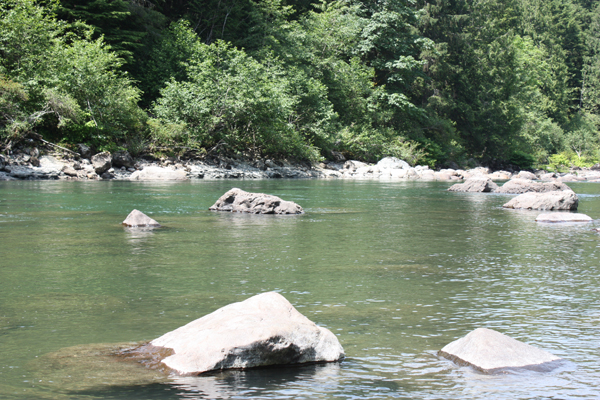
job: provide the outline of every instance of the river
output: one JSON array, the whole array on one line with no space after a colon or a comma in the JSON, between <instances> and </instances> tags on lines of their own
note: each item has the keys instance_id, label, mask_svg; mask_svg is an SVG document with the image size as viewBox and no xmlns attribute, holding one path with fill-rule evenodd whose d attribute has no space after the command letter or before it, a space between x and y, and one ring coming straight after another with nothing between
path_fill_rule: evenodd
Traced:
<instances>
[{"instance_id":1,"label":"river","mask_svg":"<svg viewBox=\"0 0 600 400\"><path fill-rule=\"evenodd\" d=\"M600 224L536 224L536 211L505 210L501 207L512 195L447 193L450 183L306 180L198 181L175 183L33 181L0 182L0 399L203 399L207 398L300 399L358 399L389 398L412 399L546 399L594 398L600 396L600 235L590 229ZM72 369L62 371L55 355L73 346L150 340L223 306L265 291L278 291L310 319L336 333L348 356L341 364L228 372L201 377L123 382L100 376L95 367L75 357L68 358ZM567 359L561 367L547 374L533 371L488 376L438 357L438 349L478 327L488 327ZM300 204L307 213L291 217L236 215L206 210L230 187L273 194ZM592 183L569 184L580 196L579 211L600 220L600 185ZM164 227L151 231L130 230L119 225L134 207L156 219Z\"/></svg>"}]
</instances>

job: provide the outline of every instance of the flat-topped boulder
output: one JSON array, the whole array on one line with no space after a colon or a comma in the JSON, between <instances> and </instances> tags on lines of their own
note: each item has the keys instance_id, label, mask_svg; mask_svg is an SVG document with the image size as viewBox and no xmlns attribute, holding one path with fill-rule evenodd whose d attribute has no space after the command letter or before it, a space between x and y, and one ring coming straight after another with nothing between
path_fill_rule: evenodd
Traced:
<instances>
[{"instance_id":1,"label":"flat-topped boulder","mask_svg":"<svg viewBox=\"0 0 600 400\"><path fill-rule=\"evenodd\" d=\"M463 183L456 184L450 187L447 191L460 192L494 192L499 186L489 178L487 177L476 176L476 177L469 178Z\"/></svg>"},{"instance_id":2,"label":"flat-topped boulder","mask_svg":"<svg viewBox=\"0 0 600 400\"><path fill-rule=\"evenodd\" d=\"M478 328L465 336L446 345L438 354L460 365L471 366L484 373L493 373L508 369L531 369L541 371L548 371L559 365L562 359L546 351L514 339L494 330L485 328Z\"/></svg>"},{"instance_id":3,"label":"flat-topped boulder","mask_svg":"<svg viewBox=\"0 0 600 400\"><path fill-rule=\"evenodd\" d=\"M247 192L238 188L233 188L220 197L208 210L219 211L236 212L256 214L302 214L303 210L301 206L291 201L286 201L276 196L260 193L255 193Z\"/></svg>"},{"instance_id":4,"label":"flat-topped boulder","mask_svg":"<svg viewBox=\"0 0 600 400\"><path fill-rule=\"evenodd\" d=\"M159 167L155 166L148 166L141 170L133 172L129 179L134 181L171 180L184 180L188 179L186 172L182 170L175 170L168 168Z\"/></svg>"},{"instance_id":5,"label":"flat-topped boulder","mask_svg":"<svg viewBox=\"0 0 600 400\"><path fill-rule=\"evenodd\" d=\"M541 193L565 190L572 190L567 185L559 181L543 182L536 182L529 179L512 179L494 191L495 193L516 194L520 194L530 192L536 192Z\"/></svg>"},{"instance_id":6,"label":"flat-topped boulder","mask_svg":"<svg viewBox=\"0 0 600 400\"><path fill-rule=\"evenodd\" d=\"M573 191L567 190L562 191L557 191L542 193L532 192L521 194L512 199L503 205L504 208L520 209L543 210L551 211L552 210L568 210L573 211L577 210L578 204L578 197Z\"/></svg>"},{"instance_id":7,"label":"flat-topped boulder","mask_svg":"<svg viewBox=\"0 0 600 400\"><path fill-rule=\"evenodd\" d=\"M536 222L552 223L571 222L584 223L591 222L594 220L587 215L581 213L561 212L552 212L550 213L545 213L541 214L536 218Z\"/></svg>"},{"instance_id":8,"label":"flat-topped boulder","mask_svg":"<svg viewBox=\"0 0 600 400\"><path fill-rule=\"evenodd\" d=\"M130 227L159 227L161 226L158 222L136 209L133 209L127 217L122 223L124 225Z\"/></svg>"},{"instance_id":9,"label":"flat-topped boulder","mask_svg":"<svg viewBox=\"0 0 600 400\"><path fill-rule=\"evenodd\" d=\"M268 291L241 302L230 304L164 335L133 351L144 359L152 359L159 363L155 367L168 369L171 373L179 375L198 375L209 371L307 363L333 362L342 360L345 356L344 351L336 336L326 328L320 327L300 313L280 294Z\"/></svg>"}]
</instances>

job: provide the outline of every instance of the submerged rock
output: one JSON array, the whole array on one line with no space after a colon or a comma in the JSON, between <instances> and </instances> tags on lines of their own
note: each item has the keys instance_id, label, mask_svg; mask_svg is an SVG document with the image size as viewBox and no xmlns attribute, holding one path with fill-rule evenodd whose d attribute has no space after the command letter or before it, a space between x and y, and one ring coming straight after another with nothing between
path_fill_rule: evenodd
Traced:
<instances>
[{"instance_id":1,"label":"submerged rock","mask_svg":"<svg viewBox=\"0 0 600 400\"><path fill-rule=\"evenodd\" d=\"M486 177L475 177L467 179L464 183L452 185L447 191L462 192L494 192L499 186L491 180L493 179Z\"/></svg>"},{"instance_id":2,"label":"submerged rock","mask_svg":"<svg viewBox=\"0 0 600 400\"><path fill-rule=\"evenodd\" d=\"M127 217L122 223L124 225L130 227L159 227L161 226L158 222L141 212L134 208Z\"/></svg>"},{"instance_id":3,"label":"submerged rock","mask_svg":"<svg viewBox=\"0 0 600 400\"><path fill-rule=\"evenodd\" d=\"M281 294L269 292L254 296L244 301L228 305L173 331L166 334L135 350L130 354L139 354L142 359L158 360L173 373L181 375L197 375L209 371L231 369L243 369L262 366L341 361L345 355L343 349L336 336L330 330L318 326L296 310Z\"/></svg>"},{"instance_id":4,"label":"submerged rock","mask_svg":"<svg viewBox=\"0 0 600 400\"><path fill-rule=\"evenodd\" d=\"M548 352L511 338L499 332L484 328L478 328L464 337L450 343L440 350L440 355L453 361L458 364L471 366L485 373L493 373L508 369L516 369L520 368L547 371L556 367L562 359Z\"/></svg>"},{"instance_id":5,"label":"submerged rock","mask_svg":"<svg viewBox=\"0 0 600 400\"><path fill-rule=\"evenodd\" d=\"M255 214L302 214L303 210L301 206L291 201L286 201L276 196L259 193L253 193L247 192L238 188L233 188L220 197L209 209L212 211L220 211L239 212Z\"/></svg>"},{"instance_id":6,"label":"submerged rock","mask_svg":"<svg viewBox=\"0 0 600 400\"><path fill-rule=\"evenodd\" d=\"M544 213L539 215L536 219L537 222L557 223L564 222L591 222L594 220L587 215L581 213L559 212L554 212L550 213Z\"/></svg>"},{"instance_id":7,"label":"submerged rock","mask_svg":"<svg viewBox=\"0 0 600 400\"><path fill-rule=\"evenodd\" d=\"M512 179L494 191L497 193L514 194L519 194L533 192L543 193L548 192L566 190L572 190L567 185L559 181L545 182L537 182L527 179Z\"/></svg>"},{"instance_id":8,"label":"submerged rock","mask_svg":"<svg viewBox=\"0 0 600 400\"><path fill-rule=\"evenodd\" d=\"M577 210L578 204L578 196L572 191L567 190L563 191L556 191L544 193L531 192L522 194L512 199L503 205L504 208L522 209L541 210L569 210L573 211Z\"/></svg>"}]
</instances>

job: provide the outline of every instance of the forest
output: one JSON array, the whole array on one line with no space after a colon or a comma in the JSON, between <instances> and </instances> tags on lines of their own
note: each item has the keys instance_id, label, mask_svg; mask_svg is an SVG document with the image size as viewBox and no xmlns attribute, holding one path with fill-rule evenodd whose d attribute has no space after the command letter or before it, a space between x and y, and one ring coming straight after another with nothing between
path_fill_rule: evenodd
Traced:
<instances>
[{"instance_id":1,"label":"forest","mask_svg":"<svg viewBox=\"0 0 600 400\"><path fill-rule=\"evenodd\" d=\"M588 167L600 161L600 3L589 0L62 0L4 0L0 2L0 152L7 151L25 141L40 138L68 148L82 142L98 150L126 150L135 156L148 153L201 158L207 154L225 154L248 159L270 158L314 162L342 157L372 162L388 155L429 166L483 165L495 168L541 168Z\"/></svg>"}]
</instances>

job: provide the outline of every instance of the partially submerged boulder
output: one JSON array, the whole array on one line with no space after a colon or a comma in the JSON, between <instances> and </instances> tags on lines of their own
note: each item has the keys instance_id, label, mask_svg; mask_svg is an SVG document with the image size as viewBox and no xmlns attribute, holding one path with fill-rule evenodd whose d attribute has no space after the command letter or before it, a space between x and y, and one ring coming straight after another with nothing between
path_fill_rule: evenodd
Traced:
<instances>
[{"instance_id":1,"label":"partially submerged boulder","mask_svg":"<svg viewBox=\"0 0 600 400\"><path fill-rule=\"evenodd\" d=\"M550 213L545 213L541 214L536 218L536 222L552 223L571 222L581 222L585 223L594 221L593 219L587 215L581 213L559 212L554 212Z\"/></svg>"},{"instance_id":2,"label":"partially submerged boulder","mask_svg":"<svg viewBox=\"0 0 600 400\"><path fill-rule=\"evenodd\" d=\"M447 191L462 192L494 192L498 187L498 185L492 181L492 179L485 177L474 177L468 179L463 183L452 185Z\"/></svg>"},{"instance_id":3,"label":"partially submerged boulder","mask_svg":"<svg viewBox=\"0 0 600 400\"><path fill-rule=\"evenodd\" d=\"M467 365L485 373L493 373L508 369L531 369L541 371L548 371L558 366L562 359L548 352L509 337L499 332L485 328L478 328L464 337L450 343L440 350L440 355L460 365Z\"/></svg>"},{"instance_id":4,"label":"partially submerged boulder","mask_svg":"<svg viewBox=\"0 0 600 400\"><path fill-rule=\"evenodd\" d=\"M572 190L567 185L559 181L545 182L537 182L527 179L512 179L494 191L495 193L514 194L519 194L531 192L545 193L548 192L566 190Z\"/></svg>"},{"instance_id":5,"label":"partially submerged boulder","mask_svg":"<svg viewBox=\"0 0 600 400\"><path fill-rule=\"evenodd\" d=\"M158 222L141 212L134 208L127 217L122 223L124 225L130 227L159 227L161 226Z\"/></svg>"},{"instance_id":6,"label":"partially submerged boulder","mask_svg":"<svg viewBox=\"0 0 600 400\"><path fill-rule=\"evenodd\" d=\"M273 292L267 292L237 303L230 304L164 335L133 351L139 354L140 358L154 360L160 364L154 366L160 368L166 367L172 373L179 375L198 375L209 371L231 369L242 369L265 366L340 361L345 357L344 351L336 336L330 330L318 326L300 313L280 294Z\"/></svg>"},{"instance_id":7,"label":"partially submerged boulder","mask_svg":"<svg viewBox=\"0 0 600 400\"><path fill-rule=\"evenodd\" d=\"M578 204L578 196L572 191L567 190L563 191L556 191L544 193L531 192L522 194L512 199L503 205L504 208L522 209L541 210L569 210L573 211L577 210Z\"/></svg>"},{"instance_id":8,"label":"partially submerged boulder","mask_svg":"<svg viewBox=\"0 0 600 400\"><path fill-rule=\"evenodd\" d=\"M276 196L259 193L253 193L247 192L238 188L233 188L220 197L208 210L219 211L238 212L256 214L302 214L303 210L301 206L291 201L286 201Z\"/></svg>"}]
</instances>

